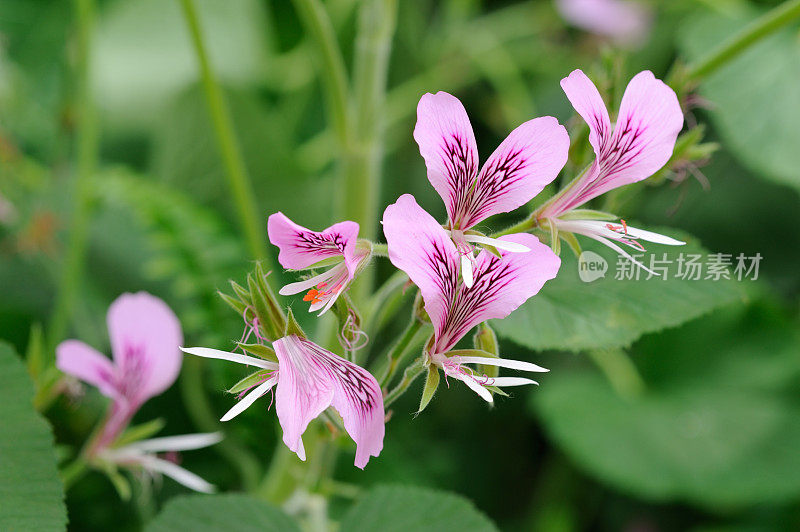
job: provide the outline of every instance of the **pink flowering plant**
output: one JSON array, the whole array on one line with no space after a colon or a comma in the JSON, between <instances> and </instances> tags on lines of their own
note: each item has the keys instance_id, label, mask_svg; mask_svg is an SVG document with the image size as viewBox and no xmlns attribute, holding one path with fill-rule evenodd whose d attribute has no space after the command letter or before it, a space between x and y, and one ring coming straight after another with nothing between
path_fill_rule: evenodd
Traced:
<instances>
[{"instance_id":1,"label":"pink flowering plant","mask_svg":"<svg viewBox=\"0 0 800 532\"><path fill-rule=\"evenodd\" d=\"M65 129L64 140L41 123L20 127L15 115L36 115L38 106L1 109L0 163L24 175L24 188L38 188L43 175L69 174L71 186L48 189L55 215L5 189L0 194L0 254L12 248L16 262L0 262L5 299L18 299L17 269L36 279L36 291L56 286L45 332L32 324L25 358L32 388L11 348L0 344L0 412L30 409L30 424L0 425L0 531L51 528L25 520L39 493L25 484L30 455L41 449L27 439L48 415L57 444L49 453L57 506L88 507L70 528L110 528L108 499L94 494L110 487L135 510L138 525L153 529L492 530L493 525L465 500L414 487L373 487L376 478L438 484L446 472L499 494L498 507L507 506L504 468L528 477L542 474L515 497L540 496L570 467L619 487L647 492L647 499L708 497L701 477L729 478L728 457L771 456L747 469L747 485L786 448L764 437L783 418L772 413L773 399L745 397L782 371L720 364L720 377L695 397L671 368L653 368L628 356L644 335L661 331L745 298L719 252L713 275L680 283L662 263L684 251L712 256L666 216L658 228L648 190L665 184L680 190L677 209L695 176L705 189L706 177L700 170L719 146L706 140L701 121L712 104L700 96L705 79L752 45L800 16L800 0L790 0L754 21L702 60L678 61L668 71L659 62L679 46L654 50L665 7L639 0L557 0L493 8L474 2L421 3L428 11L390 0L360 2L293 1L298 24L286 24L287 13L269 3L269 16L220 5L209 47L194 0L178 1L196 61L202 101L168 75L187 75L184 48L142 63L157 70L163 93L139 95L134 77L117 79L107 66L139 64L91 49L125 28L126 0L102 9L107 26L95 28L94 0L76 0L68 69L77 78L64 85L77 94L61 111L58 127ZM98 145L100 125L135 115L135 136L156 118L166 124L157 143L174 144L175 153L156 150L152 177L100 163L101 156L135 158L143 139ZM561 519L561 500L536 512L511 512L510 527L551 529ZM50 136L46 147L35 147L58 162L52 173L10 141L15 135ZM542 434L510 446L505 433L508 419L534 413ZM726 439L707 435L728 424L732 412L763 433ZM121 100L161 101L168 92L181 104L137 115L137 107L112 110ZM738 507L735 487L703 503L713 509ZM267 34L264 56L249 56L239 43ZM521 67L519 34L543 45ZM32 298L17 314L0 307L20 323L50 298ZM403 30L401 46L392 49L393 35L409 19L431 34ZM3 55L0 70L31 84ZM145 40L111 46L136 56ZM124 96L107 97L103 84L127 87ZM242 62L214 64L229 47ZM183 120L195 103L208 121ZM674 351L695 352L689 337L675 342ZM630 428L629 418L653 423L641 434ZM76 165L61 164L62 153L75 146ZM609 262L627 267L624 275L605 275ZM4 83L0 105L18 105ZM30 466L30 476L44 494L50 488ZM227 180L219 189L204 183L217 173ZM589 259L603 267L587 276L581 269ZM286 39L287 27L302 28L303 39ZM250 33L251 18L272 29ZM675 355L675 372L694 366ZM57 268L40 267L64 250ZM727 226L737 226L748 216L744 208ZM712 417L718 399L726 410L722 419ZM393 53L415 59L394 67ZM259 80L253 95L237 85ZM649 453L628 468L628 454ZM702 465L688 468L689 456L703 456ZM161 12L148 24L170 26ZM775 120L759 117L758 134ZM14 52L29 37L8 40ZM431 67L404 81L408 70ZM565 54L563 42L574 42L574 53ZM627 528L659 528L632 521ZM342 48L351 29L358 37ZM587 356L559 357L558 350Z\"/></svg>"}]
</instances>

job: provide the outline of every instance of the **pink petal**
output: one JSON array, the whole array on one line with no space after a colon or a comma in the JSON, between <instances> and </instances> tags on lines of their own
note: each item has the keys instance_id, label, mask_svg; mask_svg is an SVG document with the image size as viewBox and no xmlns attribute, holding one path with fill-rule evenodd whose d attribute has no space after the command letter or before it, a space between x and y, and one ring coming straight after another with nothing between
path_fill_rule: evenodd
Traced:
<instances>
[{"instance_id":1,"label":"pink petal","mask_svg":"<svg viewBox=\"0 0 800 532\"><path fill-rule=\"evenodd\" d=\"M569 76L561 80L561 86L573 107L589 126L590 130L589 139L595 153L599 157L603 147L611 136L611 125L607 109L598 90L592 82L580 69L572 71Z\"/></svg>"},{"instance_id":2,"label":"pink petal","mask_svg":"<svg viewBox=\"0 0 800 532\"><path fill-rule=\"evenodd\" d=\"M383 217L383 229L387 241L390 261L398 268L405 272L419 288L425 303L425 307L438 337L444 329L450 306L457 290L460 259L458 251L449 236L437 221L417 204L413 196L406 194L398 198L397 202L387 207Z\"/></svg>"},{"instance_id":3,"label":"pink petal","mask_svg":"<svg viewBox=\"0 0 800 532\"><path fill-rule=\"evenodd\" d=\"M98 388L106 396L114 398L118 395L114 385L114 368L111 360L83 342L76 340L66 340L58 345L56 349L56 366L60 370Z\"/></svg>"},{"instance_id":4,"label":"pink petal","mask_svg":"<svg viewBox=\"0 0 800 532\"><path fill-rule=\"evenodd\" d=\"M312 231L293 222L279 211L268 218L268 235L271 243L280 249L278 260L284 268L297 270L306 268L318 262L327 258L344 256L350 277L354 276L359 261L355 254L355 248L359 230L359 225L352 221L346 221L335 224L321 232Z\"/></svg>"},{"instance_id":5,"label":"pink petal","mask_svg":"<svg viewBox=\"0 0 800 532\"><path fill-rule=\"evenodd\" d=\"M465 198L458 215L458 227L466 230L492 215L513 210L525 204L538 194L545 186L555 179L567 160L570 141L566 130L554 117L541 117L524 123L515 129L501 144L485 163L474 186L461 195Z\"/></svg>"},{"instance_id":6,"label":"pink petal","mask_svg":"<svg viewBox=\"0 0 800 532\"><path fill-rule=\"evenodd\" d=\"M573 105L590 126L590 136L597 158L590 170L581 181L560 204L559 212L575 207L612 189L645 179L657 171L669 160L683 123L683 115L675 92L647 70L637 74L628 85L622 99L619 116L611 136L598 120L596 109L600 105L599 94L589 80L578 70L562 81L562 86ZM592 111L587 110L590 100Z\"/></svg>"},{"instance_id":7,"label":"pink petal","mask_svg":"<svg viewBox=\"0 0 800 532\"><path fill-rule=\"evenodd\" d=\"M474 135L468 116L461 102L456 97L441 91L434 94L427 93L420 99L417 110L417 121L414 132L414 137L420 148L420 152L426 163L428 178L445 203L450 220L456 223L466 201L466 194L478 175L478 153Z\"/></svg>"},{"instance_id":8,"label":"pink petal","mask_svg":"<svg viewBox=\"0 0 800 532\"><path fill-rule=\"evenodd\" d=\"M460 286L444 321L445 325L437 335L433 353L441 353L449 350L474 326L489 319L503 319L540 290L547 280L554 279L560 266L560 260L547 245L543 244L532 234L523 233L504 236L502 239L524 245L532 251L522 253L502 252L502 259L485 250L481 251L476 258L474 274L474 283L472 287Z\"/></svg>"},{"instance_id":9,"label":"pink petal","mask_svg":"<svg viewBox=\"0 0 800 532\"><path fill-rule=\"evenodd\" d=\"M305 339L292 335L272 342L279 361L278 383L276 393L276 411L284 432L283 442L304 461L305 453L301 438L310 421L331 405L338 411L342 418L346 429L357 445L355 465L363 469L370 456L378 456L382 448L385 428L382 394L378 383L369 372Z\"/></svg>"},{"instance_id":10,"label":"pink petal","mask_svg":"<svg viewBox=\"0 0 800 532\"><path fill-rule=\"evenodd\" d=\"M113 302L108 311L107 320L113 355L119 378L125 385L125 394L131 403L140 404L149 398L163 392L175 381L180 370L182 358L179 348L183 341L180 323L169 307L160 299L145 292L140 292L135 294L125 293Z\"/></svg>"},{"instance_id":11,"label":"pink petal","mask_svg":"<svg viewBox=\"0 0 800 532\"><path fill-rule=\"evenodd\" d=\"M610 37L622 44L639 44L646 36L651 26L651 12L643 3L624 0L557 0L556 5L560 13L567 21L576 26L593 33Z\"/></svg>"},{"instance_id":12,"label":"pink petal","mask_svg":"<svg viewBox=\"0 0 800 532\"><path fill-rule=\"evenodd\" d=\"M602 178L602 184L593 190L593 197L614 188L645 179L661 168L671 157L677 137L683 125L683 114L677 97L673 90L660 80L656 79L651 71L643 71L635 76L628 85L622 99L618 118L609 145L598 160L601 172L606 176Z\"/></svg>"}]
</instances>

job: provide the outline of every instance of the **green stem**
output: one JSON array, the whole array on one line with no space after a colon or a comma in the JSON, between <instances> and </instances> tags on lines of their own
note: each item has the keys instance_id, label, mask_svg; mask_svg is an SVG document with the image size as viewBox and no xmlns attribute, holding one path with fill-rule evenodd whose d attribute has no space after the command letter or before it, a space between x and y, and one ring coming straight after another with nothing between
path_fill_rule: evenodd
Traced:
<instances>
[{"instance_id":1,"label":"green stem","mask_svg":"<svg viewBox=\"0 0 800 532\"><path fill-rule=\"evenodd\" d=\"M246 239L249 251L254 259L266 259L267 252L262 220L258 213L253 189L225 99L217 79L211 67L205 46L196 9L192 0L181 0L185 18L188 25L200 68L201 77L209 113L215 133L226 176L237 210L240 225Z\"/></svg>"},{"instance_id":2,"label":"green stem","mask_svg":"<svg viewBox=\"0 0 800 532\"><path fill-rule=\"evenodd\" d=\"M413 340L417 333L423 325L416 317L412 317L406 328L397 342L392 348L387 355L388 362L383 374L379 381L381 388L391 382L399 367L399 363L402 359L405 353L411 345Z\"/></svg>"},{"instance_id":3,"label":"green stem","mask_svg":"<svg viewBox=\"0 0 800 532\"><path fill-rule=\"evenodd\" d=\"M60 472L63 484L63 488L65 492L67 491L88 472L88 464L83 456L79 456L73 461L62 469Z\"/></svg>"},{"instance_id":4,"label":"green stem","mask_svg":"<svg viewBox=\"0 0 800 532\"><path fill-rule=\"evenodd\" d=\"M697 81L711 74L730 61L756 42L780 29L800 16L800 0L789 0L777 6L752 22L740 31L723 42L703 58L688 66L686 70L686 75L689 81Z\"/></svg>"},{"instance_id":5,"label":"green stem","mask_svg":"<svg viewBox=\"0 0 800 532\"><path fill-rule=\"evenodd\" d=\"M387 408L404 393L405 393L417 377L422 374L425 368L422 358L420 358L412 365L405 369L401 382L397 386L384 396L384 408Z\"/></svg>"},{"instance_id":6,"label":"green stem","mask_svg":"<svg viewBox=\"0 0 800 532\"><path fill-rule=\"evenodd\" d=\"M636 367L623 349L608 349L606 350L591 350L587 351L588 356L601 370L606 376L614 389L620 396L629 398L639 396L645 391L645 384Z\"/></svg>"},{"instance_id":7,"label":"green stem","mask_svg":"<svg viewBox=\"0 0 800 532\"><path fill-rule=\"evenodd\" d=\"M73 210L68 244L51 320L49 334L50 354L56 345L66 334L73 305L81 280L81 273L84 267L91 213L92 181L97 162L99 133L90 87L90 60L91 42L94 20L94 0L74 0L73 9L76 19L76 53L75 74L76 96L77 146L77 164L73 197Z\"/></svg>"},{"instance_id":8,"label":"green stem","mask_svg":"<svg viewBox=\"0 0 800 532\"><path fill-rule=\"evenodd\" d=\"M294 5L307 32L313 40L318 50L321 64L322 81L325 89L325 94L327 101L327 111L340 149L344 149L349 141L351 133L348 109L348 96L349 90L344 60L332 25L323 5L317 0L293 0Z\"/></svg>"},{"instance_id":9,"label":"green stem","mask_svg":"<svg viewBox=\"0 0 800 532\"><path fill-rule=\"evenodd\" d=\"M372 255L380 257L388 258L388 244L374 243L372 245Z\"/></svg>"}]
</instances>

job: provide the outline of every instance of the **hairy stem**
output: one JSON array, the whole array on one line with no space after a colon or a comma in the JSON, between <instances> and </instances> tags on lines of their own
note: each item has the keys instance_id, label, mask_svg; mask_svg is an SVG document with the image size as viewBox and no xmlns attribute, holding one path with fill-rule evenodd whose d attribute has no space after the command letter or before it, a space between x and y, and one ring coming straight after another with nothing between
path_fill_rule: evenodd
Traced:
<instances>
[{"instance_id":1,"label":"hairy stem","mask_svg":"<svg viewBox=\"0 0 800 532\"><path fill-rule=\"evenodd\" d=\"M397 386L384 396L384 408L387 408L404 393L405 393L417 377L422 374L425 368L421 357L413 364L407 368L404 372L403 378Z\"/></svg>"},{"instance_id":2,"label":"hairy stem","mask_svg":"<svg viewBox=\"0 0 800 532\"><path fill-rule=\"evenodd\" d=\"M381 387L385 386L390 383L399 368L403 356L412 344L413 340L417 333L423 325L416 317L412 317L406 328L398 340L387 355L387 365L379 381Z\"/></svg>"},{"instance_id":3,"label":"hairy stem","mask_svg":"<svg viewBox=\"0 0 800 532\"><path fill-rule=\"evenodd\" d=\"M253 189L225 99L217 79L211 67L204 42L196 9L192 0L181 0L184 16L190 31L192 41L200 68L201 79L208 109L228 183L235 204L240 225L245 237L250 254L255 259L267 259L267 251L263 225L257 206Z\"/></svg>"},{"instance_id":4,"label":"hairy stem","mask_svg":"<svg viewBox=\"0 0 800 532\"><path fill-rule=\"evenodd\" d=\"M99 135L95 110L90 87L90 60L91 42L94 20L94 0L74 0L73 9L76 20L76 57L74 71L76 92L77 160L69 238L61 277L59 282L50 325L49 335L50 353L67 332L69 317L81 280L81 273L84 267L91 213L91 183L97 162Z\"/></svg>"}]
</instances>

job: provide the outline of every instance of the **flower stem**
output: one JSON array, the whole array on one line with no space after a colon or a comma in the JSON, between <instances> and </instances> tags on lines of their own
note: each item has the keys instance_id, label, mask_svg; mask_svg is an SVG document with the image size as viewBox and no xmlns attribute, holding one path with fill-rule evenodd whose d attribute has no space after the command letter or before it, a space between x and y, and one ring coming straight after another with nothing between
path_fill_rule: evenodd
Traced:
<instances>
[{"instance_id":1,"label":"flower stem","mask_svg":"<svg viewBox=\"0 0 800 532\"><path fill-rule=\"evenodd\" d=\"M224 96L210 64L204 42L196 9L192 0L181 0L184 16L188 25L200 68L201 78L208 108L228 182L237 210L240 224L249 250L253 259L265 259L267 255L263 224L259 215L252 186Z\"/></svg>"},{"instance_id":2,"label":"flower stem","mask_svg":"<svg viewBox=\"0 0 800 532\"><path fill-rule=\"evenodd\" d=\"M708 76L733 59L749 47L763 38L773 33L794 20L800 16L800 0L788 0L772 9L749 24L743 29L726 40L704 57L687 67L686 72L687 79L691 81L698 81Z\"/></svg>"},{"instance_id":3,"label":"flower stem","mask_svg":"<svg viewBox=\"0 0 800 532\"><path fill-rule=\"evenodd\" d=\"M417 333L423 325L416 317L412 317L408 325L395 345L391 349L387 355L388 362L382 376L379 380L380 387L385 386L390 383L397 371L404 354L409 348L413 340Z\"/></svg>"},{"instance_id":4,"label":"flower stem","mask_svg":"<svg viewBox=\"0 0 800 532\"><path fill-rule=\"evenodd\" d=\"M73 6L76 22L76 60L74 68L76 91L77 153L76 173L73 194L72 216L69 238L61 277L59 281L49 332L50 354L67 331L74 299L81 281L81 273L84 267L91 213L92 181L97 161L99 133L90 85L90 60L91 42L94 20L94 0L74 0Z\"/></svg>"},{"instance_id":5,"label":"flower stem","mask_svg":"<svg viewBox=\"0 0 800 532\"><path fill-rule=\"evenodd\" d=\"M614 389L620 396L628 398L640 396L645 391L645 384L636 367L623 349L606 349L604 350L588 350L587 354L606 376Z\"/></svg>"},{"instance_id":6,"label":"flower stem","mask_svg":"<svg viewBox=\"0 0 800 532\"><path fill-rule=\"evenodd\" d=\"M423 358L421 357L413 364L405 369L402 380L397 386L384 396L384 408L387 408L405 392L419 375L421 375L424 369Z\"/></svg>"},{"instance_id":7,"label":"flower stem","mask_svg":"<svg viewBox=\"0 0 800 532\"><path fill-rule=\"evenodd\" d=\"M66 466L61 469L60 473L62 480L64 492L67 491L88 472L88 464L83 456L79 456Z\"/></svg>"}]
</instances>

